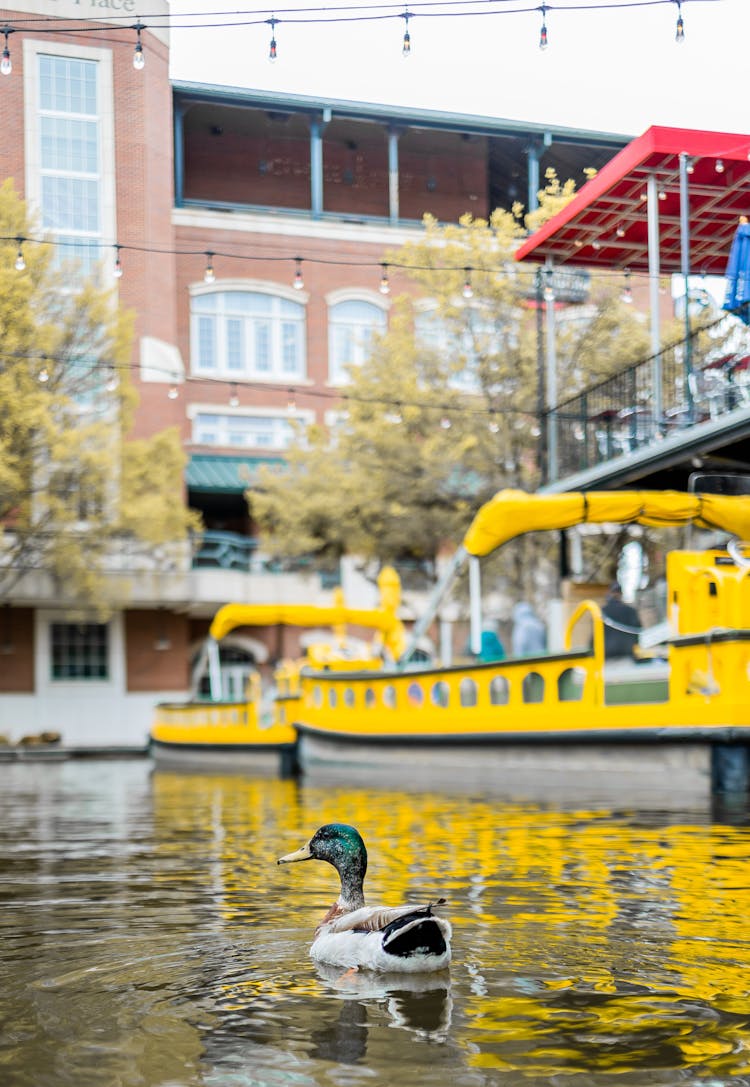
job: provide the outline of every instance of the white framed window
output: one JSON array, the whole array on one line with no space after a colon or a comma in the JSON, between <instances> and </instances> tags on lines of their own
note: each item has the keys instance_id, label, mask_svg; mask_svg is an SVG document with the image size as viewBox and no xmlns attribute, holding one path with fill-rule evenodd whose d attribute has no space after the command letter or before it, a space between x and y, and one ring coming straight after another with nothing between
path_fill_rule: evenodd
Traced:
<instances>
[{"instance_id":1,"label":"white framed window","mask_svg":"<svg viewBox=\"0 0 750 1087\"><path fill-rule=\"evenodd\" d=\"M88 276L113 256L102 250L102 241L116 236L114 184L114 146L111 54L110 50L35 42L24 40L27 184L28 200L38 213L43 230L55 239L55 261L59 264L75 261L81 274Z\"/></svg>"},{"instance_id":2,"label":"white framed window","mask_svg":"<svg viewBox=\"0 0 750 1087\"><path fill-rule=\"evenodd\" d=\"M193 416L193 441L196 445L228 447L274 451L286 449L291 443L295 435L294 417L278 415L231 413L222 413L200 410Z\"/></svg>"},{"instance_id":3,"label":"white framed window","mask_svg":"<svg viewBox=\"0 0 750 1087\"><path fill-rule=\"evenodd\" d=\"M49 651L50 667L50 678L56 681L63 680L98 681L110 679L109 640L109 624L90 622L79 623L61 622L52 622L49 626L50 647Z\"/></svg>"},{"instance_id":4,"label":"white framed window","mask_svg":"<svg viewBox=\"0 0 750 1087\"><path fill-rule=\"evenodd\" d=\"M194 374L245 379L298 382L306 377L305 337L306 317L304 304L277 290L220 289L192 292L191 307L191 367Z\"/></svg>"},{"instance_id":5,"label":"white framed window","mask_svg":"<svg viewBox=\"0 0 750 1087\"><path fill-rule=\"evenodd\" d=\"M374 337L385 332L387 325L387 315L382 305L366 299L349 297L338 300L329 300L329 383L334 384L345 384L349 379L350 369L365 362L371 353Z\"/></svg>"}]
</instances>

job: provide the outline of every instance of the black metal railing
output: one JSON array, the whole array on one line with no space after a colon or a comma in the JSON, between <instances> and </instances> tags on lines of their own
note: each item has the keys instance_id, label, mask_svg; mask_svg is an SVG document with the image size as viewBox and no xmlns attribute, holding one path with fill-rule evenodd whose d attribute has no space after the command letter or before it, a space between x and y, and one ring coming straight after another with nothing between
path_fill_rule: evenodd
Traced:
<instances>
[{"instance_id":1,"label":"black metal railing","mask_svg":"<svg viewBox=\"0 0 750 1087\"><path fill-rule=\"evenodd\" d=\"M667 348L657 355L644 360L588 388L576 396L558 404L554 412L557 425L557 455L556 478L561 478L601 464L621 455L635 452L694 424L718 417L740 406L750 406L750 357L737 354L724 355L709 361L702 361L687 371L684 342Z\"/></svg>"}]
</instances>

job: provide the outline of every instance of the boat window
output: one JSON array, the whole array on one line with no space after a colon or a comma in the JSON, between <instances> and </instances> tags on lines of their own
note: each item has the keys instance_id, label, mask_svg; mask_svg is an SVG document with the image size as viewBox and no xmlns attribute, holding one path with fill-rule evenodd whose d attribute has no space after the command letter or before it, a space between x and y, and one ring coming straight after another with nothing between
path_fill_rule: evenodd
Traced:
<instances>
[{"instance_id":1,"label":"boat window","mask_svg":"<svg viewBox=\"0 0 750 1087\"><path fill-rule=\"evenodd\" d=\"M320 686L315 686L313 690L313 705L317 708L322 707L323 701L323 694L322 690Z\"/></svg>"},{"instance_id":2,"label":"boat window","mask_svg":"<svg viewBox=\"0 0 750 1087\"><path fill-rule=\"evenodd\" d=\"M328 699L330 708L336 708L338 701L337 691L334 687L330 687L328 693Z\"/></svg>"},{"instance_id":3,"label":"boat window","mask_svg":"<svg viewBox=\"0 0 750 1087\"><path fill-rule=\"evenodd\" d=\"M365 692L365 707L373 707L376 703L376 698L374 690L371 688L367 688Z\"/></svg>"},{"instance_id":4,"label":"boat window","mask_svg":"<svg viewBox=\"0 0 750 1087\"><path fill-rule=\"evenodd\" d=\"M563 671L558 678L558 697L559 701L580 701L583 695L586 673L584 669L580 668L570 668Z\"/></svg>"},{"instance_id":5,"label":"boat window","mask_svg":"<svg viewBox=\"0 0 750 1087\"><path fill-rule=\"evenodd\" d=\"M441 708L448 708L449 700L449 689L448 684L444 681L440 680L433 684L431 691L431 700L434 705Z\"/></svg>"},{"instance_id":6,"label":"boat window","mask_svg":"<svg viewBox=\"0 0 750 1087\"><path fill-rule=\"evenodd\" d=\"M385 687L383 694L383 703L387 708L395 709L397 704L396 691L392 684Z\"/></svg>"},{"instance_id":7,"label":"boat window","mask_svg":"<svg viewBox=\"0 0 750 1087\"><path fill-rule=\"evenodd\" d=\"M523 680L522 689L522 695L524 703L538 703L543 701L544 695L544 679L538 672L528 672Z\"/></svg>"},{"instance_id":8,"label":"boat window","mask_svg":"<svg viewBox=\"0 0 750 1087\"><path fill-rule=\"evenodd\" d=\"M351 688L345 688L343 698L344 703L348 708L354 708L356 699L354 690Z\"/></svg>"},{"instance_id":9,"label":"boat window","mask_svg":"<svg viewBox=\"0 0 750 1087\"><path fill-rule=\"evenodd\" d=\"M460 703L462 707L472 707L477 705L477 687L476 682L472 679L467 677L462 680L460 686Z\"/></svg>"},{"instance_id":10,"label":"boat window","mask_svg":"<svg viewBox=\"0 0 750 1087\"><path fill-rule=\"evenodd\" d=\"M409 704L413 706L422 706L424 699L424 694L420 684L416 682L413 682L409 684L407 691L407 696Z\"/></svg>"},{"instance_id":11,"label":"boat window","mask_svg":"<svg viewBox=\"0 0 750 1087\"><path fill-rule=\"evenodd\" d=\"M491 680L490 687L490 701L492 705L504 705L508 703L509 699L509 683L505 676L497 675Z\"/></svg>"}]
</instances>

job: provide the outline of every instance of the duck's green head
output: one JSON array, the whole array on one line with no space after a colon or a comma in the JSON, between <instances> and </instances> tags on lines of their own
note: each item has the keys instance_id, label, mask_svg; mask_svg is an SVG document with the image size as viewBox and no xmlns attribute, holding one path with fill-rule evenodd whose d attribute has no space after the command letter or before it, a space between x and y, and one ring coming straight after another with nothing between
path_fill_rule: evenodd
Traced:
<instances>
[{"instance_id":1,"label":"duck's green head","mask_svg":"<svg viewBox=\"0 0 750 1087\"><path fill-rule=\"evenodd\" d=\"M328 824L319 828L308 842L298 850L279 858L278 864L314 859L325 861L335 867L341 877L342 893L345 901L361 898L363 882L367 866L367 851L363 840L356 828L346 824Z\"/></svg>"}]
</instances>

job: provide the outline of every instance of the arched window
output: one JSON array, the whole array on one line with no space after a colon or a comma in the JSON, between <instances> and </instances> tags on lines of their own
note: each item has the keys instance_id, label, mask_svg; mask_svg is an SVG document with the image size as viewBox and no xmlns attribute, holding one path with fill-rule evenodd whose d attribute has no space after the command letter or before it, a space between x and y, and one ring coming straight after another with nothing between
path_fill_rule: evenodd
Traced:
<instances>
[{"instance_id":1,"label":"arched window","mask_svg":"<svg viewBox=\"0 0 750 1087\"><path fill-rule=\"evenodd\" d=\"M306 376L305 347L305 306L281 294L239 289L207 291L196 290L191 299L192 373L241 379L298 380Z\"/></svg>"},{"instance_id":2,"label":"arched window","mask_svg":"<svg viewBox=\"0 0 750 1087\"><path fill-rule=\"evenodd\" d=\"M385 331L387 324L387 318L384 309L375 303L362 299L347 299L331 303L329 307L329 381L333 384L343 384L348 380L350 367L360 365L370 356L374 336Z\"/></svg>"}]
</instances>

